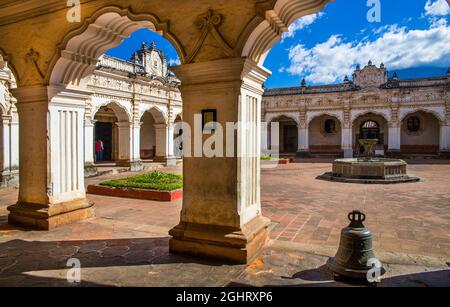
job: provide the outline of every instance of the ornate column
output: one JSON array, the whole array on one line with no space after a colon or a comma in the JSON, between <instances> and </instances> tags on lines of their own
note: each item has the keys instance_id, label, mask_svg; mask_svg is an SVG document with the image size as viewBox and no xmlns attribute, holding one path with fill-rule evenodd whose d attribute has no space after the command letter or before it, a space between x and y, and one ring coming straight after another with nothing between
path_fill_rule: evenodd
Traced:
<instances>
[{"instance_id":1,"label":"ornate column","mask_svg":"<svg viewBox=\"0 0 450 307\"><path fill-rule=\"evenodd\" d=\"M176 158L174 155L174 125L171 123L167 124L155 124L156 140L156 150L155 161L160 162L164 162L168 166L176 166Z\"/></svg>"},{"instance_id":2,"label":"ornate column","mask_svg":"<svg viewBox=\"0 0 450 307\"><path fill-rule=\"evenodd\" d=\"M19 172L19 119L16 106L14 100L12 107L11 114L12 114L11 118L10 127L10 172L14 185L18 184L19 178L18 180Z\"/></svg>"},{"instance_id":3,"label":"ornate column","mask_svg":"<svg viewBox=\"0 0 450 307\"><path fill-rule=\"evenodd\" d=\"M139 149L140 151L140 123L118 122L116 124L118 128L117 130L118 148L118 157L117 166L130 167L130 171L135 172L141 171L143 168L143 164L140 158Z\"/></svg>"},{"instance_id":4,"label":"ornate column","mask_svg":"<svg viewBox=\"0 0 450 307\"><path fill-rule=\"evenodd\" d=\"M11 138L11 126L12 116L8 115L1 116L2 120L2 125L1 130L2 134L1 138L2 142L2 152L1 154L2 158L0 162L1 164L1 178L0 187L7 187L9 182L11 178L11 150L10 146Z\"/></svg>"},{"instance_id":5,"label":"ornate column","mask_svg":"<svg viewBox=\"0 0 450 307\"><path fill-rule=\"evenodd\" d=\"M91 104L89 100L86 102L86 106L84 122L84 132L85 136L84 143L84 148L85 152L84 159L85 167L84 169L85 177L89 177L97 174L97 169L95 165L95 122L92 117L91 110Z\"/></svg>"},{"instance_id":6,"label":"ornate column","mask_svg":"<svg viewBox=\"0 0 450 307\"><path fill-rule=\"evenodd\" d=\"M299 119L298 134L298 149L297 156L300 157L309 157L309 134L307 120L307 113L306 108L302 108L300 111Z\"/></svg>"},{"instance_id":7,"label":"ornate column","mask_svg":"<svg viewBox=\"0 0 450 307\"><path fill-rule=\"evenodd\" d=\"M270 154L269 149L269 132L270 126L266 118L266 112L262 110L261 115L261 141L260 139L261 145L261 153L265 155L266 155Z\"/></svg>"},{"instance_id":8,"label":"ornate column","mask_svg":"<svg viewBox=\"0 0 450 307\"><path fill-rule=\"evenodd\" d=\"M440 133L440 152L441 156L445 158L450 159L450 102L446 102L445 119L441 124Z\"/></svg>"},{"instance_id":9,"label":"ornate column","mask_svg":"<svg viewBox=\"0 0 450 307\"><path fill-rule=\"evenodd\" d=\"M349 104L347 103L345 106L343 114L342 133L342 145L341 145L343 153L343 157L346 158L353 158L353 138L351 118L351 113Z\"/></svg>"},{"instance_id":10,"label":"ornate column","mask_svg":"<svg viewBox=\"0 0 450 307\"><path fill-rule=\"evenodd\" d=\"M85 102L88 97L87 93L79 91L54 87L35 86L15 89L13 93L18 100L18 105L20 128L20 186L18 203L9 207L9 222L41 229L50 229L69 222L85 219L94 216L93 204L88 202L86 198L84 183L84 122Z\"/></svg>"},{"instance_id":11,"label":"ornate column","mask_svg":"<svg viewBox=\"0 0 450 307\"><path fill-rule=\"evenodd\" d=\"M173 237L170 242L170 252L188 253L240 263L245 263L253 259L265 244L268 237L268 226L270 221L261 215L260 192L260 145L262 84L269 75L268 71L257 66L254 62L240 57L185 65L175 68L175 73L182 83L181 90L184 104L183 119L194 129L195 115L201 114L203 110L216 110L218 123L223 127L232 126L239 122L238 129L226 129L223 140L216 136L216 146L224 146L224 152L229 153L224 157L207 158L203 153L197 156L188 155L185 151L184 164L184 197L180 224L169 232ZM203 135L203 138L191 138L192 148L199 148L198 142L208 140L212 135Z\"/></svg>"},{"instance_id":12,"label":"ornate column","mask_svg":"<svg viewBox=\"0 0 450 307\"><path fill-rule=\"evenodd\" d=\"M401 123L398 117L399 112L399 108L397 104L391 106L391 120L388 124L389 128L388 135L388 156L393 157L397 157L401 155Z\"/></svg>"}]
</instances>

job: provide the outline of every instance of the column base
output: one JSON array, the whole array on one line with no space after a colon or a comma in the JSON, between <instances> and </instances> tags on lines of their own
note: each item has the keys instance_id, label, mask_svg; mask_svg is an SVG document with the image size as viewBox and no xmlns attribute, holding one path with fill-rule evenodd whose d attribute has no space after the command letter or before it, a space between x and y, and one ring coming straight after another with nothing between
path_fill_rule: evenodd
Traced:
<instances>
[{"instance_id":1,"label":"column base","mask_svg":"<svg viewBox=\"0 0 450 307\"><path fill-rule=\"evenodd\" d=\"M143 170L144 170L144 168L143 161L139 160L140 161L119 161L115 164L120 167L129 167L131 172L139 172Z\"/></svg>"},{"instance_id":2,"label":"column base","mask_svg":"<svg viewBox=\"0 0 450 307\"><path fill-rule=\"evenodd\" d=\"M302 151L298 151L296 154L297 157L300 158L310 158L310 152L308 151L300 150Z\"/></svg>"},{"instance_id":3,"label":"column base","mask_svg":"<svg viewBox=\"0 0 450 307\"><path fill-rule=\"evenodd\" d=\"M233 263L245 264L251 262L265 245L268 239L268 227L271 221L263 216L258 216L239 229L221 226L211 225L205 225L186 223L181 223L168 233L173 237L170 241L170 252L173 253L187 254L207 258L220 260Z\"/></svg>"},{"instance_id":4,"label":"column base","mask_svg":"<svg viewBox=\"0 0 450 307\"><path fill-rule=\"evenodd\" d=\"M402 154L400 150L392 149L390 149L386 154L387 157L392 158L402 158Z\"/></svg>"},{"instance_id":5,"label":"column base","mask_svg":"<svg viewBox=\"0 0 450 307\"><path fill-rule=\"evenodd\" d=\"M354 153L353 150L354 149L344 149L343 148L342 153L343 158L347 159L352 158L353 158Z\"/></svg>"},{"instance_id":6,"label":"column base","mask_svg":"<svg viewBox=\"0 0 450 307\"><path fill-rule=\"evenodd\" d=\"M93 164L85 164L84 171L84 177L87 178L92 177L98 175L98 171L97 167Z\"/></svg>"},{"instance_id":7,"label":"column base","mask_svg":"<svg viewBox=\"0 0 450 307\"><path fill-rule=\"evenodd\" d=\"M47 205L49 206L35 204L19 203L8 207L9 214L8 219L8 224L23 226L41 230L50 230L60 226L66 224L91 218L95 216L94 203L89 202L85 199L81 199L55 205Z\"/></svg>"},{"instance_id":8,"label":"column base","mask_svg":"<svg viewBox=\"0 0 450 307\"><path fill-rule=\"evenodd\" d=\"M169 157L155 157L154 160L156 162L165 163L167 167L168 166L176 166L177 164L177 158L175 156L171 156Z\"/></svg>"}]
</instances>

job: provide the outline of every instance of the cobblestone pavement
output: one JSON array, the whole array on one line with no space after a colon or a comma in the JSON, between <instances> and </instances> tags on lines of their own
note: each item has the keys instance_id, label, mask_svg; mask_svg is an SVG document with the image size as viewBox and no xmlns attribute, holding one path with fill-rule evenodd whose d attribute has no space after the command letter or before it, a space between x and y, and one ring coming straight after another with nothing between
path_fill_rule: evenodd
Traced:
<instances>
[{"instance_id":1,"label":"cobblestone pavement","mask_svg":"<svg viewBox=\"0 0 450 307\"><path fill-rule=\"evenodd\" d=\"M201 261L169 254L167 231L178 223L181 202L163 203L88 195L96 204L96 218L58 228L50 232L30 231L8 225L6 206L15 202L17 198L17 190L0 190L0 286L17 285L43 286L48 285L66 286L67 261L70 257L80 259L82 266L82 285L89 286L212 286L243 285L340 286L344 284L332 280L324 265L328 257L315 255L333 255L337 247L340 229L347 224L345 217L347 211L358 207L368 212L368 225L374 233L375 246L383 261L388 261L388 277L382 284L387 286L400 285L418 286L431 285L449 285L450 275L448 269L450 254L450 217L448 208L450 204L450 165L413 165L409 168L411 173L424 179L422 183L390 186L371 186L349 185L319 181L315 177L328 170L330 164L290 164L271 170L263 170L262 183L263 213L273 220L271 237L275 240L251 266L233 266ZM95 183L104 179L122 177L130 174L121 174L87 180L87 184ZM165 169L171 172L179 172L180 168ZM392 252L404 255L390 257ZM423 255L418 257L404 254Z\"/></svg>"},{"instance_id":2,"label":"cobblestone pavement","mask_svg":"<svg viewBox=\"0 0 450 307\"><path fill-rule=\"evenodd\" d=\"M375 248L379 250L433 256L450 256L450 165L409 165L410 174L422 178L422 182L393 185L363 185L339 183L318 180L314 178L330 169L330 164L292 164L263 172L262 181L262 193L263 213L278 225L271 232L272 239L309 244L335 246L339 245L340 230L348 224L347 213L354 209L363 209L367 214L367 226L373 231Z\"/></svg>"}]
</instances>

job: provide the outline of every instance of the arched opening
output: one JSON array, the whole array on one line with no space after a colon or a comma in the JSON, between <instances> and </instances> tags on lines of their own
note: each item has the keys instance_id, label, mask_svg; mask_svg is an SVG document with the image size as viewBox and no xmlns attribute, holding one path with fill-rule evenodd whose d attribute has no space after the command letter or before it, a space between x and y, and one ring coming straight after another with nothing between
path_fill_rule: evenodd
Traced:
<instances>
[{"instance_id":1,"label":"arched opening","mask_svg":"<svg viewBox=\"0 0 450 307\"><path fill-rule=\"evenodd\" d=\"M274 119L271 123L275 122L279 124L279 135L278 137L280 154L293 154L297 152L298 148L298 126L296 121L288 116L283 115ZM271 134L272 129L269 126L269 150L273 150L271 149L278 144L274 144Z\"/></svg>"},{"instance_id":2,"label":"arched opening","mask_svg":"<svg viewBox=\"0 0 450 307\"><path fill-rule=\"evenodd\" d=\"M29 195L36 190L39 197L22 197L22 202L51 206L64 203L64 207L57 214L65 214L64 221L71 221L92 216L92 205L86 201L83 178L79 175L82 168L82 151L75 145L83 143L82 133L74 133L82 129L84 109L81 107L91 92L85 90L99 58L107 50L117 45L133 32L144 27L154 30L168 30L170 18L162 24L156 16L148 15L133 16L127 9L109 9L87 19L87 24L68 37L62 44L63 48L55 57L56 61L50 65L51 75L45 82L58 88L71 89L57 94L55 100L50 99L51 128L44 125L48 107L46 99L42 99L38 116L28 112L25 121L36 119L38 123L40 142L35 142L30 134L24 135L20 141L30 148L46 144L51 152L41 151L38 160L42 167L35 172L42 178L38 183L29 175L20 194ZM224 257L237 262L246 262L253 258L267 240L268 220L262 216L259 188L259 126L250 126L248 134L242 129L237 129L237 137L233 144L238 151L243 148L244 157L235 156L227 159L216 157L210 159L201 153L199 157L185 159L184 169L189 170L189 175L184 178L186 195L180 224L170 232L172 236L171 251L194 252L210 257ZM296 1L277 1L278 6L267 8L258 2L258 13L239 37L235 48L230 48L223 35L214 28L220 21L220 15L206 15L205 23L186 24L186 35L182 40L191 42L187 46L192 62L175 70L184 81L183 88L196 88L183 96L190 108L184 112L188 123L204 109L217 109L218 120L222 123L229 122L259 123L262 86L270 72L258 66L261 53L265 53L279 37L280 33L296 18L322 8L328 1L318 1L303 3ZM140 133L137 115L140 111L135 102L149 93L141 87L137 95L124 95L128 100L126 122L112 103L93 116L100 123L108 123L109 128L102 133L112 138L111 160L115 157L114 148L114 123L117 127L117 160L130 159L140 146L130 146L130 140ZM166 131L165 145L160 147L156 136L156 157L159 148L172 149L171 135L167 132L171 127L171 119L168 115L165 124L155 124ZM240 52L250 36L255 38L249 45L252 56L247 57ZM130 88L122 81L105 83L125 91ZM256 25L262 23L266 34L251 36ZM124 64L124 75L139 75L139 69L129 71ZM288 150L296 151L296 140L287 142ZM182 48L176 48L182 63L186 63ZM203 233L211 233L209 225L215 230L213 236L203 236ZM58 217L44 217L54 220L53 224L59 222ZM25 168L36 169L28 161ZM229 230L238 235L230 239ZM210 42L211 38L219 42L219 46ZM291 133L282 136L292 140ZM52 228L50 220L44 227ZM228 10L221 9L223 14L229 14ZM196 41L199 36L207 41ZM224 49L225 57L220 53L220 49ZM46 139L48 130L51 138ZM54 187L48 183L60 184ZM222 30L230 29L225 25ZM47 173L49 163L51 170Z\"/></svg>"},{"instance_id":3,"label":"arched opening","mask_svg":"<svg viewBox=\"0 0 450 307\"><path fill-rule=\"evenodd\" d=\"M94 116L95 125L94 134L95 163L115 162L126 159L124 156L127 151L129 144L129 136L130 138L129 130L130 122L127 113L118 104L114 102L101 107Z\"/></svg>"},{"instance_id":4,"label":"arched opening","mask_svg":"<svg viewBox=\"0 0 450 307\"><path fill-rule=\"evenodd\" d=\"M165 143L160 139L165 137L165 134L158 133L161 128L157 126L164 126L165 122L165 118L161 111L155 108L153 108L143 114L141 121L141 125L140 142L141 147L140 149L141 159L146 160L157 158L157 154L160 150L159 146Z\"/></svg>"},{"instance_id":5,"label":"arched opening","mask_svg":"<svg viewBox=\"0 0 450 307\"><path fill-rule=\"evenodd\" d=\"M309 151L311 155L316 156L328 156L339 157L342 153L342 133L341 124L338 118L330 115L323 115L313 118L309 124L308 130L309 136Z\"/></svg>"},{"instance_id":6,"label":"arched opening","mask_svg":"<svg viewBox=\"0 0 450 307\"><path fill-rule=\"evenodd\" d=\"M401 124L401 152L405 155L438 155L440 150L440 121L434 114L423 111L416 111L418 112L411 113L404 117Z\"/></svg>"},{"instance_id":7,"label":"arched opening","mask_svg":"<svg viewBox=\"0 0 450 307\"><path fill-rule=\"evenodd\" d=\"M371 113L367 113L356 118L353 124L353 144L355 155L358 156L364 152L364 148L359 144L359 140L364 139L378 139L378 143L375 147L375 154L379 156L384 156L388 149L389 140L388 139L388 129L389 129L387 120L382 116L378 114Z\"/></svg>"}]
</instances>

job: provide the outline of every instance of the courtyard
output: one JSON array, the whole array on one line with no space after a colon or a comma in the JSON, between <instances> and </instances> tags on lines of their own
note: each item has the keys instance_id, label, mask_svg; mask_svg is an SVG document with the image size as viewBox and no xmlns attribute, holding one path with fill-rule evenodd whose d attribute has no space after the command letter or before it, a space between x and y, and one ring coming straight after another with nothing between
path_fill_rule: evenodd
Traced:
<instances>
[{"instance_id":1,"label":"courtyard","mask_svg":"<svg viewBox=\"0 0 450 307\"><path fill-rule=\"evenodd\" d=\"M338 286L346 284L333 281L325 266L328 257L335 255L339 242L340 230L348 224L346 214L354 209L363 209L367 214L367 225L373 232L374 245L377 255L387 266L387 276L381 285L394 286L449 286L450 274L447 267L450 260L450 195L448 187L450 180L450 162L443 160L408 161L410 174L422 178L422 182L396 185L355 185L322 181L315 178L330 169L331 164L324 160L306 160L306 162L284 165L271 169L263 168L261 182L263 214L271 219L270 242L257 259L248 265L233 265L170 254L168 231L179 222L182 201L165 203L159 202L88 195L89 200L95 202L96 218L65 225L49 232L33 231L8 225L6 207L17 201L17 190L0 190L0 286L16 285L27 286L67 286L67 261L71 258L80 259L83 286L222 286L245 285L259 286L272 285L317 285ZM122 178L131 174L115 172L86 180L86 186L108 179ZM163 168L164 172L181 173L181 166Z\"/></svg>"}]
</instances>

